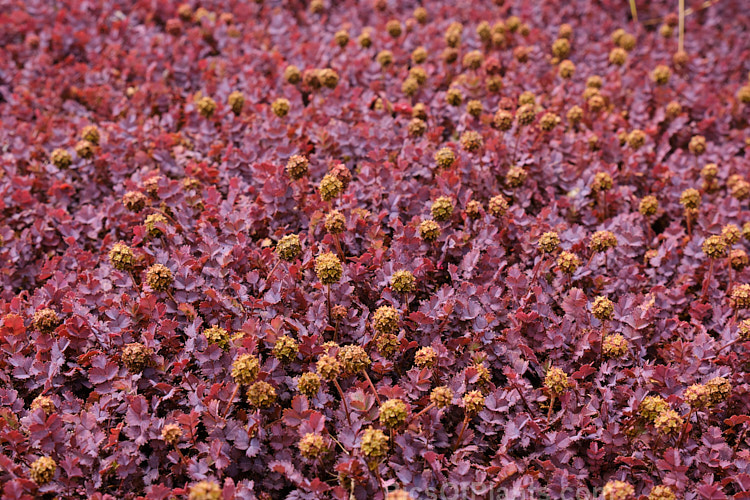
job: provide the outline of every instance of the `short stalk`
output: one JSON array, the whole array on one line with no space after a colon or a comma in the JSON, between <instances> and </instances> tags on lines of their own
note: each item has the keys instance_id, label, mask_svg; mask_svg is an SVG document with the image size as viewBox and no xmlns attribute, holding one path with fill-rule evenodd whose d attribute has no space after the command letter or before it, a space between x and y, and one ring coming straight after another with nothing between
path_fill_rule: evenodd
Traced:
<instances>
[{"instance_id":1,"label":"short stalk","mask_svg":"<svg viewBox=\"0 0 750 500\"><path fill-rule=\"evenodd\" d=\"M404 294L404 304L403 311L402 315L405 317L408 315L409 311L410 296L408 292Z\"/></svg>"},{"instance_id":2,"label":"short stalk","mask_svg":"<svg viewBox=\"0 0 750 500\"><path fill-rule=\"evenodd\" d=\"M340 240L337 234L333 234L332 237L333 237L334 245L339 255L339 257L342 262L346 262L346 258L341 245Z\"/></svg>"},{"instance_id":3,"label":"short stalk","mask_svg":"<svg viewBox=\"0 0 750 500\"><path fill-rule=\"evenodd\" d=\"M276 261L276 262L269 272L266 277L266 282L268 282L278 267L281 261L279 260Z\"/></svg>"},{"instance_id":4,"label":"short stalk","mask_svg":"<svg viewBox=\"0 0 750 500\"><path fill-rule=\"evenodd\" d=\"M679 0L678 6L679 8L679 21L678 48L679 52L684 50L684 30L685 8L685 4L684 0Z\"/></svg>"},{"instance_id":5,"label":"short stalk","mask_svg":"<svg viewBox=\"0 0 750 500\"><path fill-rule=\"evenodd\" d=\"M344 452L350 455L350 452L344 447L342 443L329 434L329 438L337 444L342 450Z\"/></svg>"},{"instance_id":6,"label":"short stalk","mask_svg":"<svg viewBox=\"0 0 750 500\"><path fill-rule=\"evenodd\" d=\"M553 412L554 405L556 401L556 395L552 394L550 398L550 401L547 416L547 422L549 423L550 420Z\"/></svg>"},{"instance_id":7,"label":"short stalk","mask_svg":"<svg viewBox=\"0 0 750 500\"><path fill-rule=\"evenodd\" d=\"M523 403L530 415L533 415L533 412L524 395L519 386L514 381L514 387L518 393Z\"/></svg>"},{"instance_id":8,"label":"short stalk","mask_svg":"<svg viewBox=\"0 0 750 500\"><path fill-rule=\"evenodd\" d=\"M461 441L463 435L468 425L469 421L469 416L467 415L466 414L462 422L462 427L452 448L452 451L455 452Z\"/></svg>"},{"instance_id":9,"label":"short stalk","mask_svg":"<svg viewBox=\"0 0 750 500\"><path fill-rule=\"evenodd\" d=\"M704 303L706 301L708 294L709 285L713 274L714 264L714 259L710 258L709 268L704 280L701 299Z\"/></svg>"},{"instance_id":10,"label":"short stalk","mask_svg":"<svg viewBox=\"0 0 750 500\"><path fill-rule=\"evenodd\" d=\"M540 270L544 261L544 258L546 254L542 253L539 260L535 265L530 283L533 284L535 283L538 276Z\"/></svg>"},{"instance_id":11,"label":"short stalk","mask_svg":"<svg viewBox=\"0 0 750 500\"><path fill-rule=\"evenodd\" d=\"M237 394L239 390L240 384L236 384L231 396L230 397L227 406L223 414L223 418L226 419L226 418L229 413L233 403L233 401Z\"/></svg>"},{"instance_id":12,"label":"short stalk","mask_svg":"<svg viewBox=\"0 0 750 500\"><path fill-rule=\"evenodd\" d=\"M738 343L743 341L744 340L740 337L728 343L723 346L716 352L715 356L718 356L723 350L728 348Z\"/></svg>"},{"instance_id":13,"label":"short stalk","mask_svg":"<svg viewBox=\"0 0 750 500\"><path fill-rule=\"evenodd\" d=\"M177 452L180 458L181 462L182 463L187 466L187 459L179 448L175 442L174 448Z\"/></svg>"},{"instance_id":14,"label":"short stalk","mask_svg":"<svg viewBox=\"0 0 750 500\"><path fill-rule=\"evenodd\" d=\"M412 419L416 420L417 419L428 411L435 407L435 403L430 403L424 408L412 417Z\"/></svg>"},{"instance_id":15,"label":"short stalk","mask_svg":"<svg viewBox=\"0 0 750 500\"><path fill-rule=\"evenodd\" d=\"M747 428L747 426L744 426L742 430L738 436L737 440L734 446L733 447L733 451L736 453L741 443L743 442L744 438Z\"/></svg>"},{"instance_id":16,"label":"short stalk","mask_svg":"<svg viewBox=\"0 0 750 500\"><path fill-rule=\"evenodd\" d=\"M651 222L647 216L645 220L647 228L647 233L649 237L649 247L655 238L655 235Z\"/></svg>"},{"instance_id":17,"label":"short stalk","mask_svg":"<svg viewBox=\"0 0 750 500\"><path fill-rule=\"evenodd\" d=\"M686 418L678 440L677 448L679 449L682 445L683 442L686 437L687 431L691 417L694 412L694 408L691 408Z\"/></svg>"},{"instance_id":18,"label":"short stalk","mask_svg":"<svg viewBox=\"0 0 750 500\"><path fill-rule=\"evenodd\" d=\"M343 390L342 390L340 385L336 379L334 379L333 382L338 391L342 401L344 408L348 424L350 426L352 425L349 413L348 405L347 405L345 396Z\"/></svg>"},{"instance_id":19,"label":"short stalk","mask_svg":"<svg viewBox=\"0 0 750 500\"><path fill-rule=\"evenodd\" d=\"M524 127L520 127L518 131L517 139L516 140L511 158L512 158L512 163L515 163L516 159L516 154L518 150L519 144L524 131Z\"/></svg>"},{"instance_id":20,"label":"short stalk","mask_svg":"<svg viewBox=\"0 0 750 500\"><path fill-rule=\"evenodd\" d=\"M372 390L377 402L379 406L381 405L381 401L379 397L378 393L374 385L366 371L363 368L362 372L368 384Z\"/></svg>"},{"instance_id":21,"label":"short stalk","mask_svg":"<svg viewBox=\"0 0 750 500\"><path fill-rule=\"evenodd\" d=\"M331 296L330 285L326 285L327 291L327 300L328 318L329 324L332 323L332 315Z\"/></svg>"},{"instance_id":22,"label":"short stalk","mask_svg":"<svg viewBox=\"0 0 750 500\"><path fill-rule=\"evenodd\" d=\"M590 268L593 260L595 258L596 254L596 252L592 252L592 253L586 265L587 268Z\"/></svg>"},{"instance_id":23,"label":"short stalk","mask_svg":"<svg viewBox=\"0 0 750 500\"><path fill-rule=\"evenodd\" d=\"M175 228L180 231L184 231L183 230L182 226L170 215L164 211L158 208L151 206L145 208L145 210L151 210L154 212L158 213L168 219Z\"/></svg>"},{"instance_id":24,"label":"short stalk","mask_svg":"<svg viewBox=\"0 0 750 500\"><path fill-rule=\"evenodd\" d=\"M638 23L638 19L636 5L635 0L630 0L630 7L632 19L634 23Z\"/></svg>"},{"instance_id":25,"label":"short stalk","mask_svg":"<svg viewBox=\"0 0 750 500\"><path fill-rule=\"evenodd\" d=\"M386 490L384 486L382 477L381 476L377 467L377 465L374 471L378 482L378 484L384 499L386 498L387 494L386 495Z\"/></svg>"},{"instance_id":26,"label":"short stalk","mask_svg":"<svg viewBox=\"0 0 750 500\"><path fill-rule=\"evenodd\" d=\"M534 151L544 135L544 133L545 132L541 131L540 132L537 136L529 149L529 151Z\"/></svg>"}]
</instances>

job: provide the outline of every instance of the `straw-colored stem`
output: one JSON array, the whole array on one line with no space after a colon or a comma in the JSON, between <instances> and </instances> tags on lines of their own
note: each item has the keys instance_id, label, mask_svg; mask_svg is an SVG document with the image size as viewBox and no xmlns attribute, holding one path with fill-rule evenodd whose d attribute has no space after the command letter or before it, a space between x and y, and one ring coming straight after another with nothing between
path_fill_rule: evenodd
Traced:
<instances>
[{"instance_id":1,"label":"straw-colored stem","mask_svg":"<svg viewBox=\"0 0 750 500\"><path fill-rule=\"evenodd\" d=\"M428 411L435 407L434 403L430 403L423 409L412 417L413 420L415 420L424 414Z\"/></svg>"},{"instance_id":2,"label":"straw-colored stem","mask_svg":"<svg viewBox=\"0 0 750 500\"><path fill-rule=\"evenodd\" d=\"M638 22L637 10L635 2L635 0L630 0L629 3L630 3L630 7L632 18L634 23Z\"/></svg>"}]
</instances>

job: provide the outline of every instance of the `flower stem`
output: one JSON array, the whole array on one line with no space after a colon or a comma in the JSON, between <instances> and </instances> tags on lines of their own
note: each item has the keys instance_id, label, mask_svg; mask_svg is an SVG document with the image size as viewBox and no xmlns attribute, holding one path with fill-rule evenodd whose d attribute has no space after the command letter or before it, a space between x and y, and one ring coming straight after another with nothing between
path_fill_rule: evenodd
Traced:
<instances>
[{"instance_id":1,"label":"flower stem","mask_svg":"<svg viewBox=\"0 0 750 500\"><path fill-rule=\"evenodd\" d=\"M337 234L332 235L334 243L340 258L342 262L346 262L346 258L341 245L340 242L339 238Z\"/></svg>"},{"instance_id":2,"label":"flower stem","mask_svg":"<svg viewBox=\"0 0 750 500\"><path fill-rule=\"evenodd\" d=\"M163 216L170 221L175 228L182 233L183 228L174 218L164 211L156 207L152 206L147 206L149 207L145 207L145 210L151 210Z\"/></svg>"},{"instance_id":3,"label":"flower stem","mask_svg":"<svg viewBox=\"0 0 750 500\"><path fill-rule=\"evenodd\" d=\"M637 9L636 6L635 0L630 0L630 7L632 18L634 23L638 23Z\"/></svg>"},{"instance_id":4,"label":"flower stem","mask_svg":"<svg viewBox=\"0 0 750 500\"><path fill-rule=\"evenodd\" d=\"M538 275L544 261L545 254L543 253L542 253L539 260L536 264L533 270L533 272L530 284L533 285L536 281Z\"/></svg>"},{"instance_id":5,"label":"flower stem","mask_svg":"<svg viewBox=\"0 0 750 500\"><path fill-rule=\"evenodd\" d=\"M703 289L702 288L701 302L705 302L707 298L709 286L713 274L714 264L714 259L710 258L709 268L704 278Z\"/></svg>"},{"instance_id":6,"label":"flower stem","mask_svg":"<svg viewBox=\"0 0 750 500\"><path fill-rule=\"evenodd\" d=\"M402 315L404 317L408 316L409 312L410 295L408 292L404 294L404 305Z\"/></svg>"},{"instance_id":7,"label":"flower stem","mask_svg":"<svg viewBox=\"0 0 750 500\"><path fill-rule=\"evenodd\" d=\"M279 260L278 259L272 268L267 275L266 280L266 282L268 282L276 270L281 261Z\"/></svg>"},{"instance_id":8,"label":"flower stem","mask_svg":"<svg viewBox=\"0 0 750 500\"><path fill-rule=\"evenodd\" d=\"M377 391L374 385L366 371L365 369L361 370L361 371L372 390L378 404L380 406L382 403Z\"/></svg>"},{"instance_id":9,"label":"flower stem","mask_svg":"<svg viewBox=\"0 0 750 500\"><path fill-rule=\"evenodd\" d=\"M387 495L386 492L385 488L383 484L383 480L376 465L376 467L374 471L378 482L378 484L384 499L385 499Z\"/></svg>"},{"instance_id":10,"label":"flower stem","mask_svg":"<svg viewBox=\"0 0 750 500\"><path fill-rule=\"evenodd\" d=\"M592 262L595 256L596 256L596 252L592 252L592 253L586 265L587 268L590 268Z\"/></svg>"},{"instance_id":11,"label":"flower stem","mask_svg":"<svg viewBox=\"0 0 750 500\"><path fill-rule=\"evenodd\" d=\"M685 4L684 0L679 0L679 27L678 48L679 52L684 50L684 30L685 8Z\"/></svg>"},{"instance_id":12,"label":"flower stem","mask_svg":"<svg viewBox=\"0 0 750 500\"><path fill-rule=\"evenodd\" d=\"M346 449L340 441L339 441L334 437L330 435L328 437L338 445L342 450L344 452L348 455L351 455L350 451Z\"/></svg>"},{"instance_id":13,"label":"flower stem","mask_svg":"<svg viewBox=\"0 0 750 500\"><path fill-rule=\"evenodd\" d=\"M462 422L462 427L452 448L452 451L455 452L461 441L463 435L468 425L469 417L470 416L466 415L465 416Z\"/></svg>"},{"instance_id":14,"label":"flower stem","mask_svg":"<svg viewBox=\"0 0 750 500\"><path fill-rule=\"evenodd\" d=\"M550 400L549 409L548 407L547 422L549 423L550 420L553 412L553 408L556 401L556 395L552 393Z\"/></svg>"},{"instance_id":15,"label":"flower stem","mask_svg":"<svg viewBox=\"0 0 750 500\"><path fill-rule=\"evenodd\" d=\"M681 446L686 436L687 432L687 427L688 429L690 419L695 409L691 408L686 418L678 440L677 448L679 449Z\"/></svg>"},{"instance_id":16,"label":"flower stem","mask_svg":"<svg viewBox=\"0 0 750 500\"><path fill-rule=\"evenodd\" d=\"M417 414L413 415L412 419L415 420L425 413L436 406L435 405L434 403L430 403L424 408L419 412Z\"/></svg>"},{"instance_id":17,"label":"flower stem","mask_svg":"<svg viewBox=\"0 0 750 500\"><path fill-rule=\"evenodd\" d=\"M331 296L330 285L326 285L327 291L327 300L328 318L329 324L332 323L332 313L331 300Z\"/></svg>"},{"instance_id":18,"label":"flower stem","mask_svg":"<svg viewBox=\"0 0 750 500\"><path fill-rule=\"evenodd\" d=\"M733 447L733 451L736 452L743 441L747 428L747 426L743 426L743 428L739 435L735 444Z\"/></svg>"},{"instance_id":19,"label":"flower stem","mask_svg":"<svg viewBox=\"0 0 750 500\"><path fill-rule=\"evenodd\" d=\"M714 356L714 357L719 355L723 350L736 344L742 341L742 338L740 337L726 344L719 349Z\"/></svg>"},{"instance_id":20,"label":"flower stem","mask_svg":"<svg viewBox=\"0 0 750 500\"><path fill-rule=\"evenodd\" d=\"M182 452L178 447L176 443L175 442L174 448L177 452L179 456L182 463L187 466L187 460L183 453Z\"/></svg>"},{"instance_id":21,"label":"flower stem","mask_svg":"<svg viewBox=\"0 0 750 500\"><path fill-rule=\"evenodd\" d=\"M233 401L237 394L240 386L240 384L236 384L231 396L230 397L226 408L222 416L225 420L230 410L232 406Z\"/></svg>"},{"instance_id":22,"label":"flower stem","mask_svg":"<svg viewBox=\"0 0 750 500\"><path fill-rule=\"evenodd\" d=\"M530 415L533 415L533 412L524 395L520 388L514 380L513 385L514 387L520 396L523 403Z\"/></svg>"},{"instance_id":23,"label":"flower stem","mask_svg":"<svg viewBox=\"0 0 750 500\"><path fill-rule=\"evenodd\" d=\"M645 220L647 228L647 232L649 239L649 246L650 248L651 244L656 237L655 233L652 226L651 222L647 216Z\"/></svg>"},{"instance_id":24,"label":"flower stem","mask_svg":"<svg viewBox=\"0 0 750 500\"><path fill-rule=\"evenodd\" d=\"M522 135L524 131L523 127L521 127L518 132L517 138L514 147L513 152L511 157L512 159L512 163L515 163L516 159L516 155Z\"/></svg>"},{"instance_id":25,"label":"flower stem","mask_svg":"<svg viewBox=\"0 0 750 500\"><path fill-rule=\"evenodd\" d=\"M352 425L349 413L348 405L347 405L345 396L343 390L342 390L340 385L336 379L334 379L333 382L338 391L342 401L344 408L348 424L350 426Z\"/></svg>"}]
</instances>

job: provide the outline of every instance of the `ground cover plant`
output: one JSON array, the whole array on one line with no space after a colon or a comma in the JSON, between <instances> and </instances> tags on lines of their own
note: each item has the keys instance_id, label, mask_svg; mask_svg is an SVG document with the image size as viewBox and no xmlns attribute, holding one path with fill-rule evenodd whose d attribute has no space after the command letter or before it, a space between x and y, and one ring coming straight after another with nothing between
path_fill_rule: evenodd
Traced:
<instances>
[{"instance_id":1,"label":"ground cover plant","mask_svg":"<svg viewBox=\"0 0 750 500\"><path fill-rule=\"evenodd\" d=\"M750 240L750 15L743 0L686 3L687 16L678 17L678 2L568 1L335 1L8 0L0 11L0 478L3 499L232 499L587 498L656 500L750 498L750 275L747 251Z\"/></svg>"}]
</instances>

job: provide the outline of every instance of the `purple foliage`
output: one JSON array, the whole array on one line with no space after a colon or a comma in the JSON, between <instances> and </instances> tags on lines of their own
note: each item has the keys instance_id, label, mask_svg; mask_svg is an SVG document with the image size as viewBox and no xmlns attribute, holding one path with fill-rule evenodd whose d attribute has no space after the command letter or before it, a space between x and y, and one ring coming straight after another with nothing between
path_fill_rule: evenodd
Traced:
<instances>
[{"instance_id":1,"label":"purple foliage","mask_svg":"<svg viewBox=\"0 0 750 500\"><path fill-rule=\"evenodd\" d=\"M1 499L376 499L433 498L541 495L627 500L750 498L750 273L745 252L750 244L750 82L750 15L743 1L688 2L683 52L678 41L677 2L637 2L640 24L632 23L626 1L431 1L368 0L138 1L10 0L0 12L0 437Z\"/></svg>"}]
</instances>

